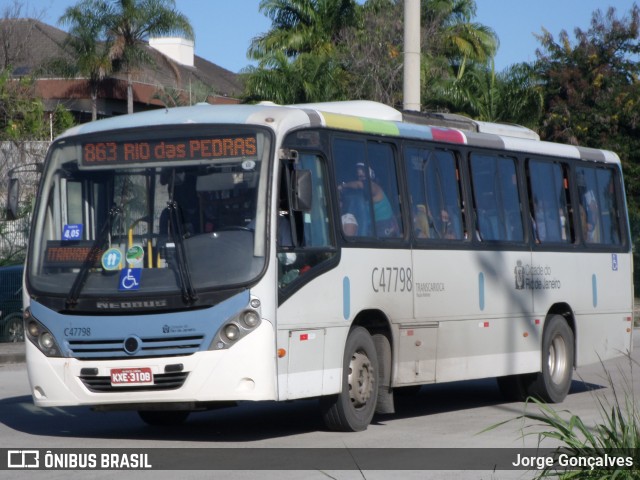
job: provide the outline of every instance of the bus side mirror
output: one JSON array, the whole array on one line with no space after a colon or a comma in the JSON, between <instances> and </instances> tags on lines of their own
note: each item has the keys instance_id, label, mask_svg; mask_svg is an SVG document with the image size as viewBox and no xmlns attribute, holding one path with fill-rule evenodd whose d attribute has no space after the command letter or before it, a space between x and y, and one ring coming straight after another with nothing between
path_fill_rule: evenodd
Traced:
<instances>
[{"instance_id":1,"label":"bus side mirror","mask_svg":"<svg viewBox=\"0 0 640 480\"><path fill-rule=\"evenodd\" d=\"M312 202L312 178L310 170L294 170L292 177L292 209L295 211L308 212L311 210Z\"/></svg>"},{"instance_id":2,"label":"bus side mirror","mask_svg":"<svg viewBox=\"0 0 640 480\"><path fill-rule=\"evenodd\" d=\"M19 216L19 198L20 184L19 179L15 178L10 178L8 188L8 197L7 201L6 218L8 220L16 220Z\"/></svg>"}]
</instances>

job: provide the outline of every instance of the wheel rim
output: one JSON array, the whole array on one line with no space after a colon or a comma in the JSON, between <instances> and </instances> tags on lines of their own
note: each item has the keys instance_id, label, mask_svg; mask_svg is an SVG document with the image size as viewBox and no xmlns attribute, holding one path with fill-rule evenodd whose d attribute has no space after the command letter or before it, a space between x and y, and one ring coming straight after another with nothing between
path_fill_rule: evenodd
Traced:
<instances>
[{"instance_id":1,"label":"wheel rim","mask_svg":"<svg viewBox=\"0 0 640 480\"><path fill-rule=\"evenodd\" d=\"M13 342L20 342L24 340L23 333L23 326L21 321L13 321L9 324L8 333L9 339Z\"/></svg>"},{"instance_id":2,"label":"wheel rim","mask_svg":"<svg viewBox=\"0 0 640 480\"><path fill-rule=\"evenodd\" d=\"M550 345L548 361L549 373L552 381L556 384L562 383L567 371L567 347L562 336L556 335L553 339Z\"/></svg>"},{"instance_id":3,"label":"wheel rim","mask_svg":"<svg viewBox=\"0 0 640 480\"><path fill-rule=\"evenodd\" d=\"M375 381L373 367L367 355L359 351L353 354L349 366L349 373L348 377L349 389L349 394L352 405L356 408L361 408L368 402L372 395Z\"/></svg>"}]
</instances>

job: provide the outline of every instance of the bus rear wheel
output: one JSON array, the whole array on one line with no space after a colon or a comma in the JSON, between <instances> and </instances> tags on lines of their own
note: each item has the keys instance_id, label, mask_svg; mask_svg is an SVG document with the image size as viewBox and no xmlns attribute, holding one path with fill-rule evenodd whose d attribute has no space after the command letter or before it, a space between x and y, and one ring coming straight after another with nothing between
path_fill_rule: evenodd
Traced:
<instances>
[{"instance_id":1,"label":"bus rear wheel","mask_svg":"<svg viewBox=\"0 0 640 480\"><path fill-rule=\"evenodd\" d=\"M347 338L344 355L341 392L337 395L323 397L321 403L325 424L330 430L341 431L361 431L366 430L375 412L377 400L378 384L378 364L375 346L371 336L367 330L361 327L355 327L350 332Z\"/></svg>"},{"instance_id":2,"label":"bus rear wheel","mask_svg":"<svg viewBox=\"0 0 640 480\"><path fill-rule=\"evenodd\" d=\"M574 364L574 334L562 315L555 315L550 318L545 326L542 344L542 371L538 373L528 389L529 395L549 403L560 403L567 397L572 381L572 372Z\"/></svg>"},{"instance_id":3,"label":"bus rear wheel","mask_svg":"<svg viewBox=\"0 0 640 480\"><path fill-rule=\"evenodd\" d=\"M147 424L153 426L173 426L181 424L186 420L190 413L188 410L143 410L138 412L140 418Z\"/></svg>"}]
</instances>

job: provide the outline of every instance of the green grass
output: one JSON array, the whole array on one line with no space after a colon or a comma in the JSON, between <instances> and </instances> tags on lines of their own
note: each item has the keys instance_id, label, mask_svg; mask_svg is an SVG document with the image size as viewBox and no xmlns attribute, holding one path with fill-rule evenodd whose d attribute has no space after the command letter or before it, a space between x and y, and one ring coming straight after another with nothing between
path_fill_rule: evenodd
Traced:
<instances>
[{"instance_id":1,"label":"green grass","mask_svg":"<svg viewBox=\"0 0 640 480\"><path fill-rule=\"evenodd\" d=\"M618 388L614 383L609 371L603 366L611 395L608 398L599 393L594 393L593 397L600 414L600 421L595 425L588 425L580 417L566 410L557 411L549 405L531 398L527 401L524 414L512 420L524 421L523 436L537 435L539 447L545 440L559 446L555 453L556 459L562 452L575 459L603 459L607 457L622 457L625 462L633 460L633 467L601 466L597 462L592 470L588 465L583 468L570 470L562 466L549 467L536 473L535 479L548 478L558 478L562 480L575 479L612 479L621 480L640 479L640 411L634 394L633 367L638 364L628 355L631 376L620 370L622 383ZM487 428L490 430L509 421ZM533 407L534 412L527 412Z\"/></svg>"}]
</instances>

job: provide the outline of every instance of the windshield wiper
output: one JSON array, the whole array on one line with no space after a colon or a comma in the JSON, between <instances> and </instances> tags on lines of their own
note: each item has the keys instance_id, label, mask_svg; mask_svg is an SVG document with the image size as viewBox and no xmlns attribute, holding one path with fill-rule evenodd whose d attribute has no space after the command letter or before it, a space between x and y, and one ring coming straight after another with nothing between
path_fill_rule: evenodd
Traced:
<instances>
[{"instance_id":1,"label":"windshield wiper","mask_svg":"<svg viewBox=\"0 0 640 480\"><path fill-rule=\"evenodd\" d=\"M68 295L66 301L67 308L71 309L77 306L79 296L86 282L89 269L95 265L96 259L101 251L103 246L106 241L111 230L112 223L115 218L122 213L121 207L113 206L108 213L108 217L103 226L84 261L79 273L76 277Z\"/></svg>"},{"instance_id":2,"label":"windshield wiper","mask_svg":"<svg viewBox=\"0 0 640 480\"><path fill-rule=\"evenodd\" d=\"M189 304L195 302L198 298L197 292L193 286L193 283L189 268L184 245L184 232L177 202L171 199L167 204L174 240L176 244L176 269L180 282L184 301Z\"/></svg>"}]
</instances>

